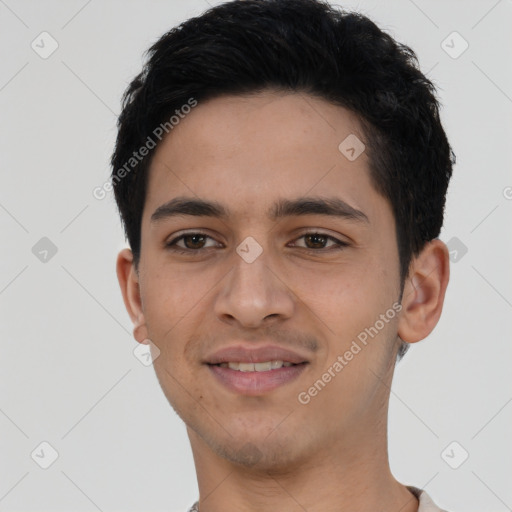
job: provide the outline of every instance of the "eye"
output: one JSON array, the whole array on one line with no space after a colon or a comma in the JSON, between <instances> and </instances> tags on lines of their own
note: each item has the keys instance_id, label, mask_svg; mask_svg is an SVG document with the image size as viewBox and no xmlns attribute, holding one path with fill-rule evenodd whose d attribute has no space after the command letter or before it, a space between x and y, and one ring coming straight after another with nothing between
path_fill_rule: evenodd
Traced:
<instances>
[{"instance_id":1,"label":"eye","mask_svg":"<svg viewBox=\"0 0 512 512\"><path fill-rule=\"evenodd\" d=\"M166 247L181 253L189 253L193 252L197 253L210 248L206 245L208 239L215 242L209 235L199 232L193 232L180 235L169 242L165 244ZM213 246L215 246L214 242Z\"/></svg>"},{"instance_id":2,"label":"eye","mask_svg":"<svg viewBox=\"0 0 512 512\"><path fill-rule=\"evenodd\" d=\"M190 232L178 236L169 242L165 244L165 247L175 252L183 254L198 254L213 247L218 247L218 243L211 237L205 233L199 232ZM305 246L297 245L295 241L292 246L304 248L304 249L317 252L322 251L340 250L350 245L349 244L325 233L315 231L311 231L301 235L297 240L304 239Z\"/></svg>"},{"instance_id":3,"label":"eye","mask_svg":"<svg viewBox=\"0 0 512 512\"><path fill-rule=\"evenodd\" d=\"M304 239L305 243L305 246L302 246L306 249L315 251L323 249L335 250L342 249L348 246L349 244L338 239L325 233L313 231L302 234L297 240ZM334 244L330 246L325 246L330 242Z\"/></svg>"}]
</instances>

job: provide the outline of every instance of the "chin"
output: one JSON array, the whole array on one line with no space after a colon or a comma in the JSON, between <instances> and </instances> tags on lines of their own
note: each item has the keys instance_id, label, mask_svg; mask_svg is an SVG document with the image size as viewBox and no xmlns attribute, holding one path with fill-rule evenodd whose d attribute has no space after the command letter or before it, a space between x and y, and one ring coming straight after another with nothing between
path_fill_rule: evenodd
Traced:
<instances>
[{"instance_id":1,"label":"chin","mask_svg":"<svg viewBox=\"0 0 512 512\"><path fill-rule=\"evenodd\" d=\"M268 475L277 475L287 473L296 463L299 455L297 446L291 447L286 447L268 441L256 444L250 441L241 440L235 447L231 441L230 445L218 446L216 451L217 455L242 468Z\"/></svg>"},{"instance_id":2,"label":"chin","mask_svg":"<svg viewBox=\"0 0 512 512\"><path fill-rule=\"evenodd\" d=\"M231 425L221 432L202 428L197 429L196 432L216 455L239 467L253 472L271 475L285 474L298 463L307 457L307 446L303 446L306 440L297 433L297 437L284 429L277 429L273 427L262 428L261 424L252 430L248 427L238 430Z\"/></svg>"}]
</instances>

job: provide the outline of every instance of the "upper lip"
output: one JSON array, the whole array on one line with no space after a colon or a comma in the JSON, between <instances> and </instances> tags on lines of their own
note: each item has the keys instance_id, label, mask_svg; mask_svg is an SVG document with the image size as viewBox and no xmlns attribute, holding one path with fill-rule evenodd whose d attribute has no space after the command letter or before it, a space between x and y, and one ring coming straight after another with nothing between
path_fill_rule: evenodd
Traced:
<instances>
[{"instance_id":1,"label":"upper lip","mask_svg":"<svg viewBox=\"0 0 512 512\"><path fill-rule=\"evenodd\" d=\"M257 363L277 360L278 361L289 362L295 364L299 364L307 361L307 359L299 354L287 349L273 345L267 345L260 347L245 347L242 345L234 345L219 350L207 357L205 362L212 365L230 362Z\"/></svg>"}]
</instances>

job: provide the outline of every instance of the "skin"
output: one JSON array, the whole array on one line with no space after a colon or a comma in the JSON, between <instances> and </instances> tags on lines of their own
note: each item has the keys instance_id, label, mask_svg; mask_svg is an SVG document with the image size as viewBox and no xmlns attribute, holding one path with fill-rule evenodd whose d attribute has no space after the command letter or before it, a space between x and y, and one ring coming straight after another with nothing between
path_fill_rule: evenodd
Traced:
<instances>
[{"instance_id":1,"label":"skin","mask_svg":"<svg viewBox=\"0 0 512 512\"><path fill-rule=\"evenodd\" d=\"M130 249L119 252L116 269L127 310L133 322L136 341L150 344L155 357L154 367L165 396L187 426L197 472L201 512L277 510L319 512L347 510L416 512L419 502L390 472L387 448L387 420L389 396L399 338L412 344L426 337L438 323L449 278L449 254L444 242L432 240L412 262L403 292L402 309L308 404L301 404L297 398L300 392L307 391L352 343L400 298L398 255L393 214L389 203L371 184L366 151L350 162L337 148L350 133L365 141L357 117L343 108L304 94L266 91L257 95L219 98L199 104L158 146L152 162L142 222L141 260L136 270ZM306 354L309 363L298 378L262 396L239 395L221 385L203 362L207 354L242 340L261 346L268 341ZM270 220L265 213L278 198L294 199L306 196L337 197L365 213L369 222L315 214ZM156 208L178 196L215 200L231 210L226 219L185 216L150 221ZM264 251L253 263L246 263L235 250L250 235ZM179 245L190 253L181 255L164 246L184 230L204 233L212 238L180 240ZM335 241L301 236L315 230L350 245L334 251ZM192 252L203 245L208 249L198 256Z\"/></svg>"}]
</instances>

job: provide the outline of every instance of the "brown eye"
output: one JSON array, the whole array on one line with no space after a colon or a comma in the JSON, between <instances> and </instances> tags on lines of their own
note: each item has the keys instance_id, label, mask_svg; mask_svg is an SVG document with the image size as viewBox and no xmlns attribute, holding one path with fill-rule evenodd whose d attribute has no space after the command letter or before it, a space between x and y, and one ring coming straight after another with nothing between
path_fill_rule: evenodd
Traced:
<instances>
[{"instance_id":1,"label":"brown eye","mask_svg":"<svg viewBox=\"0 0 512 512\"><path fill-rule=\"evenodd\" d=\"M324 248L324 247L327 242L329 237L322 235L323 234L313 233L315 234L310 234L304 235L304 238L306 242L306 246L313 249Z\"/></svg>"},{"instance_id":2,"label":"brown eye","mask_svg":"<svg viewBox=\"0 0 512 512\"><path fill-rule=\"evenodd\" d=\"M349 244L324 233L316 232L308 232L310 233L305 233L296 240L304 240L304 245L293 244L299 247L306 249L316 251L323 250L326 252L331 250L342 249L348 246ZM327 245L330 241L331 245Z\"/></svg>"},{"instance_id":3,"label":"brown eye","mask_svg":"<svg viewBox=\"0 0 512 512\"><path fill-rule=\"evenodd\" d=\"M165 244L166 248L175 252L193 254L200 253L204 250L205 251L214 247L216 243L212 237L204 233L198 232L184 233Z\"/></svg>"},{"instance_id":4,"label":"brown eye","mask_svg":"<svg viewBox=\"0 0 512 512\"><path fill-rule=\"evenodd\" d=\"M200 249L204 247L205 241L207 237L203 235L199 234L193 234L191 235L184 235L182 238L183 241L186 249Z\"/></svg>"}]
</instances>

